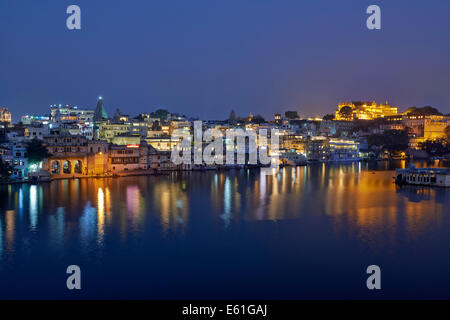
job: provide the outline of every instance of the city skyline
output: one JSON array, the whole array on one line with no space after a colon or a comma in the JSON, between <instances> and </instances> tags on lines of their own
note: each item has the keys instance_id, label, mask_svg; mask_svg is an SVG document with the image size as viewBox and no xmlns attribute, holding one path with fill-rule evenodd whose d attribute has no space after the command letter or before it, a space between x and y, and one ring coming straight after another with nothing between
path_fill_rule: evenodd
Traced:
<instances>
[{"instance_id":1,"label":"city skyline","mask_svg":"<svg viewBox=\"0 0 450 320\"><path fill-rule=\"evenodd\" d=\"M313 116L304 115L297 110L287 109L280 109L280 111L274 112L267 117L263 118L268 122L273 122L277 115L279 115L283 118L285 118L285 113L294 111L298 113L300 119L321 119L326 116L334 116L338 114L342 106L353 105L356 103L363 103L369 106L373 104L382 106L383 104L373 100L362 100L352 99L347 101L340 101L336 103L335 109L330 110L325 113L326 114ZM22 114L9 109L7 106L0 107L10 113L11 123L20 123L22 117L51 117L51 108L63 108L68 107L81 110L88 110L95 111L97 106L84 106L73 104L51 104L47 107L47 111ZM116 112L119 111L121 115L129 116L132 118L137 117L141 114L149 114L161 109L167 110L169 113L178 114L188 119L201 119L198 116L190 114L173 112L174 111L162 108L156 108L149 110L136 110L136 113L129 113L123 112L125 109L116 108L113 110L105 104L104 109L108 119L113 119ZM259 116L259 113L250 111L247 115L239 113L240 110L230 109L230 113L225 118L221 119L215 118L205 119L203 120L214 121L228 120L231 112L235 112L237 118L246 119L250 116ZM390 105L395 109L397 109L398 114L406 114L409 108L415 108L415 106L408 107L403 109ZM443 115L449 115L438 108L434 108ZM98 96L97 105L99 102L104 100L102 96ZM389 101L385 101L384 104L390 106ZM345 120L338 117L334 120ZM426 107L433 107L428 105ZM421 110L423 107L419 107Z\"/></svg>"},{"instance_id":2,"label":"city skyline","mask_svg":"<svg viewBox=\"0 0 450 320\"><path fill-rule=\"evenodd\" d=\"M83 0L1 0L0 13L0 300L111 300L124 302L136 299L146 304L146 314L172 319L201 318L287 319L278 310L298 315L305 309L295 301L393 300L450 299L450 260L444 253L450 251L450 35L450 0L339 0L173 0L169 1Z\"/></svg>"},{"instance_id":3,"label":"city skyline","mask_svg":"<svg viewBox=\"0 0 450 320\"><path fill-rule=\"evenodd\" d=\"M400 1L382 4L383 28L373 32L365 28L367 1L355 4L324 1L319 3L265 2L252 3L232 2L225 5L196 1L188 4L179 2L168 4L157 2L126 7L125 3L111 3L106 6L81 0L76 2L82 9L83 28L77 31L68 31L65 25L67 3L4 2L0 6L0 41L5 49L0 52L0 104L13 111L13 121L18 121L17 114L43 114L50 103L66 103L84 108L95 107L95 98L100 94L106 97L108 113L118 108L131 114L165 108L171 111L205 119L226 119L233 108L241 117L257 111L265 117L295 109L303 117L322 116L333 111L338 102L352 100L387 101L403 110L412 106L420 107L431 105L445 114L450 113L450 95L446 87L450 80L449 43L449 22L445 14L450 8L448 1L437 1L431 8L422 1ZM23 10L24 3L29 10Z\"/></svg>"}]
</instances>

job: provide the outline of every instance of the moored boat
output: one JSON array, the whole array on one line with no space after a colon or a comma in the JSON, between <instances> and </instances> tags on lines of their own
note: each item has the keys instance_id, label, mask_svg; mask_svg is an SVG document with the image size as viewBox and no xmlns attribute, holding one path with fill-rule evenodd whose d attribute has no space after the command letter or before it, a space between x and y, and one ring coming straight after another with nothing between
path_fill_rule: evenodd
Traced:
<instances>
[{"instance_id":1,"label":"moored boat","mask_svg":"<svg viewBox=\"0 0 450 320\"><path fill-rule=\"evenodd\" d=\"M422 185L427 186L450 187L450 169L438 168L415 168L413 165L409 168L405 169L396 169L395 174L395 182L398 184Z\"/></svg>"}]
</instances>

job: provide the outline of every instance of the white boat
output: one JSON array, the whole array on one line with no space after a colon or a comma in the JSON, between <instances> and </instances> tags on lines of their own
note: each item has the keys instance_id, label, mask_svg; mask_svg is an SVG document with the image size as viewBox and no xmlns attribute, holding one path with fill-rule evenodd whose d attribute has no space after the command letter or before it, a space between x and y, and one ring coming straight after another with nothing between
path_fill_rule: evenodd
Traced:
<instances>
[{"instance_id":1,"label":"white boat","mask_svg":"<svg viewBox=\"0 0 450 320\"><path fill-rule=\"evenodd\" d=\"M450 187L450 169L430 168L416 168L413 166L407 169L396 169L395 178L395 182L398 184L420 185L429 186L446 187Z\"/></svg>"}]
</instances>

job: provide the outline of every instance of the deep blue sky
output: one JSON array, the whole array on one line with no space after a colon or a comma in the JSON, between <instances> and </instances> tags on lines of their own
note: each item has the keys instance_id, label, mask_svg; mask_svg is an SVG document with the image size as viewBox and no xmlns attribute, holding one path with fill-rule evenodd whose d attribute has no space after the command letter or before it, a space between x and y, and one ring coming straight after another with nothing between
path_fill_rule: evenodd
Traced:
<instances>
[{"instance_id":1,"label":"deep blue sky","mask_svg":"<svg viewBox=\"0 0 450 320\"><path fill-rule=\"evenodd\" d=\"M304 116L322 115L334 111L339 100L387 100L400 107L432 105L450 114L450 0L391 0L387 1L337 0L188 0L0 0L0 106L9 106L15 120L25 113L41 114L48 112L49 103L65 103L94 108L98 94L102 95L109 114L118 108L127 113L148 112L160 107L196 117L226 119L233 107L242 116L251 112L270 117L276 112L294 109ZM365 27L366 17L365 10L369 4L379 4L382 10L382 31L370 31ZM71 4L80 5L82 12L82 31L69 31L66 27L66 7Z\"/></svg>"}]
</instances>

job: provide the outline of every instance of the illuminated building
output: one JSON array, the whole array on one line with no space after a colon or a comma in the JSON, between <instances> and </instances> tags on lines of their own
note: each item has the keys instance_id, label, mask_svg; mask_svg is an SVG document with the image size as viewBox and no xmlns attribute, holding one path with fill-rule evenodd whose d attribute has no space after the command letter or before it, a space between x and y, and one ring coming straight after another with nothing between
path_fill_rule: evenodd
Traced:
<instances>
[{"instance_id":1,"label":"illuminated building","mask_svg":"<svg viewBox=\"0 0 450 320\"><path fill-rule=\"evenodd\" d=\"M357 142L351 140L337 139L330 139L328 143L329 154L327 161L338 161L355 160L359 159L359 146Z\"/></svg>"},{"instance_id":2,"label":"illuminated building","mask_svg":"<svg viewBox=\"0 0 450 320\"><path fill-rule=\"evenodd\" d=\"M84 123L88 122L89 123L93 123L94 111L86 109L81 109L76 106L73 107L69 105L62 106L61 104L59 105L53 105L50 107L51 111L51 120L53 123L70 122ZM36 116L35 118L31 120L35 120Z\"/></svg>"},{"instance_id":3,"label":"illuminated building","mask_svg":"<svg viewBox=\"0 0 450 320\"><path fill-rule=\"evenodd\" d=\"M386 100L386 104L377 104L374 100L372 103L366 102L360 102L355 101L351 102L344 102L339 104L336 113L336 120L344 120L351 121L356 119L363 120L372 120L374 119L397 115L398 113L398 108L390 106Z\"/></svg>"},{"instance_id":4,"label":"illuminated building","mask_svg":"<svg viewBox=\"0 0 450 320\"><path fill-rule=\"evenodd\" d=\"M275 115L274 120L275 124L280 125L282 124L282 115L278 113L276 114Z\"/></svg>"},{"instance_id":5,"label":"illuminated building","mask_svg":"<svg viewBox=\"0 0 450 320\"><path fill-rule=\"evenodd\" d=\"M328 155L328 148L327 150L328 143L328 139L325 137L319 136L315 136L317 137L312 137L307 140L307 147L306 149L307 159L311 161L322 161L326 159Z\"/></svg>"},{"instance_id":6,"label":"illuminated building","mask_svg":"<svg viewBox=\"0 0 450 320\"><path fill-rule=\"evenodd\" d=\"M433 140L441 138L445 138L445 128L450 125L450 117L446 116L436 115L414 115L410 116L406 115L403 117L402 124L410 129L412 134L425 140Z\"/></svg>"},{"instance_id":7,"label":"illuminated building","mask_svg":"<svg viewBox=\"0 0 450 320\"><path fill-rule=\"evenodd\" d=\"M145 139L146 142L154 148L159 151L172 151L175 146L180 142L178 141L172 140L171 137L150 137Z\"/></svg>"},{"instance_id":8,"label":"illuminated building","mask_svg":"<svg viewBox=\"0 0 450 320\"><path fill-rule=\"evenodd\" d=\"M110 123L108 120L107 122L103 122L98 124L98 138L110 142L112 141L114 137L124 135L128 135L130 131L130 124L118 123Z\"/></svg>"},{"instance_id":9,"label":"illuminated building","mask_svg":"<svg viewBox=\"0 0 450 320\"><path fill-rule=\"evenodd\" d=\"M410 141L409 146L413 148L418 148L420 143L422 143L428 140L434 140L444 138L446 137L445 128L450 125L450 117L441 115L404 115L401 122L404 127L408 128L411 137Z\"/></svg>"},{"instance_id":10,"label":"illuminated building","mask_svg":"<svg viewBox=\"0 0 450 320\"><path fill-rule=\"evenodd\" d=\"M112 138L109 142L115 145L139 145L141 141L141 137L136 135L120 135Z\"/></svg>"},{"instance_id":11,"label":"illuminated building","mask_svg":"<svg viewBox=\"0 0 450 320\"><path fill-rule=\"evenodd\" d=\"M86 175L100 175L105 174L109 147L107 141L95 140L90 140L85 137L80 135L60 134L57 135L54 134L44 137L44 142L47 146L48 150L52 155L48 158L47 168L43 167L44 171L46 169L53 175L74 177Z\"/></svg>"},{"instance_id":12,"label":"illuminated building","mask_svg":"<svg viewBox=\"0 0 450 320\"><path fill-rule=\"evenodd\" d=\"M180 121L176 120L178 121L170 121L169 129L168 133L171 135L176 129L178 133L184 135L189 135L191 131L191 122L187 121ZM162 126L162 130L164 134L165 132L165 126Z\"/></svg>"},{"instance_id":13,"label":"illuminated building","mask_svg":"<svg viewBox=\"0 0 450 320\"><path fill-rule=\"evenodd\" d=\"M322 122L321 120L319 127L318 134L323 135L329 136L340 135L344 135L346 136L350 134L355 125L354 122L350 121L346 121L340 120L341 121L329 120L323 120Z\"/></svg>"},{"instance_id":14,"label":"illuminated building","mask_svg":"<svg viewBox=\"0 0 450 320\"><path fill-rule=\"evenodd\" d=\"M12 143L11 147L12 151L12 162L9 164L13 167L11 178L14 179L23 179L27 177L28 173L28 158L26 150L26 146L25 143Z\"/></svg>"},{"instance_id":15,"label":"illuminated building","mask_svg":"<svg viewBox=\"0 0 450 320\"><path fill-rule=\"evenodd\" d=\"M22 124L27 125L34 125L32 126L39 125L48 125L50 122L50 117L48 116L37 116L29 115L25 115L21 117L21 120Z\"/></svg>"},{"instance_id":16,"label":"illuminated building","mask_svg":"<svg viewBox=\"0 0 450 320\"><path fill-rule=\"evenodd\" d=\"M297 135L284 135L282 138L282 143L281 145L282 149L294 150L303 154L306 154L306 149L307 141L303 136Z\"/></svg>"},{"instance_id":17,"label":"illuminated building","mask_svg":"<svg viewBox=\"0 0 450 320\"><path fill-rule=\"evenodd\" d=\"M359 144L353 140L332 138L330 139L320 136L312 137L307 140L307 159L314 161L340 161L359 160Z\"/></svg>"},{"instance_id":18,"label":"illuminated building","mask_svg":"<svg viewBox=\"0 0 450 320\"><path fill-rule=\"evenodd\" d=\"M146 143L142 145L136 144L131 144L123 146L111 145L109 150L108 165L108 171L113 173L118 172L130 171L135 170L144 170L148 169L148 152Z\"/></svg>"},{"instance_id":19,"label":"illuminated building","mask_svg":"<svg viewBox=\"0 0 450 320\"><path fill-rule=\"evenodd\" d=\"M11 123L11 114L7 108L0 108L0 122L9 123Z\"/></svg>"}]
</instances>

